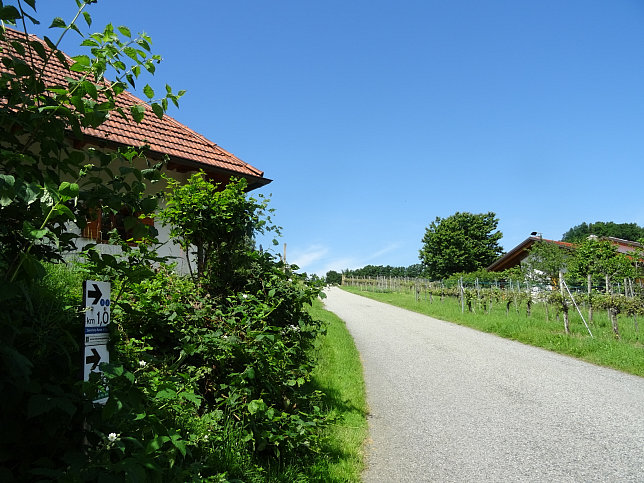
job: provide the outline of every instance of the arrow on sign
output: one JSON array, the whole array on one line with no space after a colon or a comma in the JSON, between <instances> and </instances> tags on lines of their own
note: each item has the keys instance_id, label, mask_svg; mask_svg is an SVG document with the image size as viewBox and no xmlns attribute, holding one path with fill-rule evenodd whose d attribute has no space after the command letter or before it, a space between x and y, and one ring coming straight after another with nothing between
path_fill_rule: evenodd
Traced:
<instances>
[{"instance_id":1,"label":"arrow on sign","mask_svg":"<svg viewBox=\"0 0 644 483\"><path fill-rule=\"evenodd\" d=\"M96 283L92 284L94 289L87 292L88 297L93 298L94 298L93 305L94 305L98 304L103 294L100 290L100 289Z\"/></svg>"},{"instance_id":2,"label":"arrow on sign","mask_svg":"<svg viewBox=\"0 0 644 483\"><path fill-rule=\"evenodd\" d=\"M86 356L86 364L93 364L90 370L91 371L93 371L98 365L101 359L100 354L96 351L95 347L90 350L92 351L92 355L90 356Z\"/></svg>"}]
</instances>

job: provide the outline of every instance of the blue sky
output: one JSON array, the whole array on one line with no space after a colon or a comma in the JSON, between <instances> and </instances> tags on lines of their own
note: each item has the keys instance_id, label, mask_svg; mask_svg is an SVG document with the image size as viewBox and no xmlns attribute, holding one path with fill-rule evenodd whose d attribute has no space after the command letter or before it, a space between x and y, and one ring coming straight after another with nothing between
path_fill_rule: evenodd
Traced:
<instances>
[{"instance_id":1,"label":"blue sky","mask_svg":"<svg viewBox=\"0 0 644 483\"><path fill-rule=\"evenodd\" d=\"M274 181L261 191L271 195L276 221L283 228L288 260L310 274L368 265L406 266L417 262L423 232L432 220L460 211L497 213L504 249L509 250L535 230L554 240L579 222L610 221L644 224L642 180L644 171L644 3L640 0L539 0L449 0L327 0L323 2L242 0L231 2L193 0L189 2L102 0L88 9L94 18L93 31L110 22L150 34L155 51L165 57L150 85L161 88L165 83L189 91L171 115L261 170ZM38 1L39 18L73 17L74 1ZM80 53L72 36L63 48L72 55Z\"/></svg>"}]
</instances>

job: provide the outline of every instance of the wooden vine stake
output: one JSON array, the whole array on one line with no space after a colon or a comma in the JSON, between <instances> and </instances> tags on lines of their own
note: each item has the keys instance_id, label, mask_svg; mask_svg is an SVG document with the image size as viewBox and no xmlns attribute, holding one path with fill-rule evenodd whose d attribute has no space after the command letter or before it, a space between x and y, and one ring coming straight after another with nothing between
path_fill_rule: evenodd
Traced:
<instances>
[{"instance_id":1,"label":"wooden vine stake","mask_svg":"<svg viewBox=\"0 0 644 483\"><path fill-rule=\"evenodd\" d=\"M563 282L563 273L561 270L559 273L559 284L561 296L561 302L564 320L564 326L565 332L568 336L570 333L569 322L568 307L567 302L565 296Z\"/></svg>"}]
</instances>

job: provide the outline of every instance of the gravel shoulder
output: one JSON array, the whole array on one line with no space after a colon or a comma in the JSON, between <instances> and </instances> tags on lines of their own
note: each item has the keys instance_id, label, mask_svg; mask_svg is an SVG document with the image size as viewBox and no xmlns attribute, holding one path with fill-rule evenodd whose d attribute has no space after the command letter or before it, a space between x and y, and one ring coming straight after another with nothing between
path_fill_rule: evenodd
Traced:
<instances>
[{"instance_id":1,"label":"gravel shoulder","mask_svg":"<svg viewBox=\"0 0 644 483\"><path fill-rule=\"evenodd\" d=\"M369 420L370 438L367 448L367 469L363 476L365 482L477 481L644 481L644 379L597 366L354 295L335 287L327 291L325 306L344 320L355 341L363 362L370 414Z\"/></svg>"}]
</instances>

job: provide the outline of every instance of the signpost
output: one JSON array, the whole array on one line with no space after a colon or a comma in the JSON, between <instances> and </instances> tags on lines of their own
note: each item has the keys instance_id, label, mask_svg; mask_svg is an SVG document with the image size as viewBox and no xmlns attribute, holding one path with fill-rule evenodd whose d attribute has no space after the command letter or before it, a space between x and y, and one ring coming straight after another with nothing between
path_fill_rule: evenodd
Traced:
<instances>
[{"instance_id":1,"label":"signpost","mask_svg":"<svg viewBox=\"0 0 644 483\"><path fill-rule=\"evenodd\" d=\"M109 325L111 321L111 309L110 304L111 286L109 282L92 281L88 280L83 283L83 303L85 316L84 331L84 380L87 381L92 372L101 373L100 364L109 362L109 353L107 346L109 339ZM108 391L106 387L98 396L94 403L105 404L108 397Z\"/></svg>"}]
</instances>

